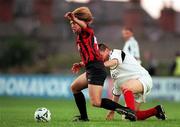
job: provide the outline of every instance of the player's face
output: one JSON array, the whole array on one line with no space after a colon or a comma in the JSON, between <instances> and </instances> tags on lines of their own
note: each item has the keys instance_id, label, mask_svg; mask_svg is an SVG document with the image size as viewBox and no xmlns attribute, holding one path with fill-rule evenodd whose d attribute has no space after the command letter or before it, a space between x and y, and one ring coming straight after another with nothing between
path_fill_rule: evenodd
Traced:
<instances>
[{"instance_id":1,"label":"player's face","mask_svg":"<svg viewBox=\"0 0 180 127\"><path fill-rule=\"evenodd\" d=\"M122 32L122 37L126 40L127 40L133 35L131 31L123 29Z\"/></svg>"},{"instance_id":2,"label":"player's face","mask_svg":"<svg viewBox=\"0 0 180 127\"><path fill-rule=\"evenodd\" d=\"M71 21L70 24L71 24L71 28L73 32L74 33L78 34L79 32L80 34L81 28L78 24Z\"/></svg>"},{"instance_id":3,"label":"player's face","mask_svg":"<svg viewBox=\"0 0 180 127\"><path fill-rule=\"evenodd\" d=\"M103 61L107 61L109 58L109 50L107 49L104 51L100 51L100 54L103 60Z\"/></svg>"}]
</instances>

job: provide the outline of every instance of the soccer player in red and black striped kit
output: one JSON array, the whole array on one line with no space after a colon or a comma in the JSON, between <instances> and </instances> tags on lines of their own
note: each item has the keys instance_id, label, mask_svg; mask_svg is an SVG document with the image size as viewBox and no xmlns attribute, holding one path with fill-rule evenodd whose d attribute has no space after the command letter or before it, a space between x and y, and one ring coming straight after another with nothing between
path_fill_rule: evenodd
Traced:
<instances>
[{"instance_id":1,"label":"soccer player in red and black striped kit","mask_svg":"<svg viewBox=\"0 0 180 127\"><path fill-rule=\"evenodd\" d=\"M72 70L74 73L78 73L81 67L85 67L85 73L81 74L71 85L71 90L73 93L75 101L80 113L80 116L76 116L73 121L89 121L86 109L86 103L85 98L81 90L88 88L89 92L90 101L93 106L98 107L104 108L104 109L116 111L121 114L125 114L126 118L133 121L137 119L133 111L130 109L112 101L112 100L105 98L101 98L102 94L103 85L106 77L106 72L105 67L103 61L99 52L97 41L94 35L94 33L93 29L88 26L92 23L93 18L91 13L89 9L86 7L81 7L76 9L72 12L68 12L65 14L65 18L69 19L71 26L73 32L77 35L76 42L77 47L80 53L81 59L82 57L82 62L77 63L73 64Z\"/></svg>"}]
</instances>

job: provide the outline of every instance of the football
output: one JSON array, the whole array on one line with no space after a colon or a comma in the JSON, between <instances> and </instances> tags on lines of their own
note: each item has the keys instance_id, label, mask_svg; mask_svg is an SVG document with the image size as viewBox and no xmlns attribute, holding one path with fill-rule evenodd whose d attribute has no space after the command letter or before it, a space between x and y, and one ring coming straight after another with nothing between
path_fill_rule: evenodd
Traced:
<instances>
[{"instance_id":1,"label":"football","mask_svg":"<svg viewBox=\"0 0 180 127\"><path fill-rule=\"evenodd\" d=\"M40 122L49 122L51 119L51 115L50 111L46 108L44 107L43 107L36 109L36 110L34 114L34 117L35 121Z\"/></svg>"}]
</instances>

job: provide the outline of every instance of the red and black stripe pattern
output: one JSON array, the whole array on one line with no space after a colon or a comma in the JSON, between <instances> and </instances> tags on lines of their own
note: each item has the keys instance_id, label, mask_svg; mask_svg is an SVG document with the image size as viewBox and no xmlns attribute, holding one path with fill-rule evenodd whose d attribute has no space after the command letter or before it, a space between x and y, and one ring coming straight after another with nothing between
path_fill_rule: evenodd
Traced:
<instances>
[{"instance_id":1,"label":"red and black stripe pattern","mask_svg":"<svg viewBox=\"0 0 180 127\"><path fill-rule=\"evenodd\" d=\"M96 61L102 61L102 59L99 52L98 45L96 39L94 35L94 32L92 28L88 27L84 29L83 28L81 32L77 37L77 41L76 39L77 46L81 56L82 60L85 65L89 62Z\"/></svg>"}]
</instances>

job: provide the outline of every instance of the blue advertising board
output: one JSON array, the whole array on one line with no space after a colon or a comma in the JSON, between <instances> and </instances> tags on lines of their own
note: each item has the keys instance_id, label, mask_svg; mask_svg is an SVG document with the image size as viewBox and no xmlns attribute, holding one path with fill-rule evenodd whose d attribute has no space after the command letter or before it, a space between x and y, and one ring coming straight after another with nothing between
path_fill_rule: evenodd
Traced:
<instances>
[{"instance_id":1,"label":"blue advertising board","mask_svg":"<svg viewBox=\"0 0 180 127\"><path fill-rule=\"evenodd\" d=\"M76 77L69 75L65 76L61 75L0 75L0 96L23 96L38 97L59 98L73 98L72 93L70 89L70 86L73 81ZM147 97L147 99L152 99L180 101L180 78L176 77L153 77L153 87L150 94ZM104 85L103 96L107 96L110 97L112 96L112 92L113 82L111 78L107 78ZM85 95L87 99L88 97L88 90L83 90L83 91Z\"/></svg>"},{"instance_id":2,"label":"blue advertising board","mask_svg":"<svg viewBox=\"0 0 180 127\"><path fill-rule=\"evenodd\" d=\"M63 97L68 98L72 96L70 90L70 85L74 79L76 77L70 76L51 75L10 75L1 75L0 78L0 95L15 96L30 96L49 97Z\"/></svg>"}]
</instances>

